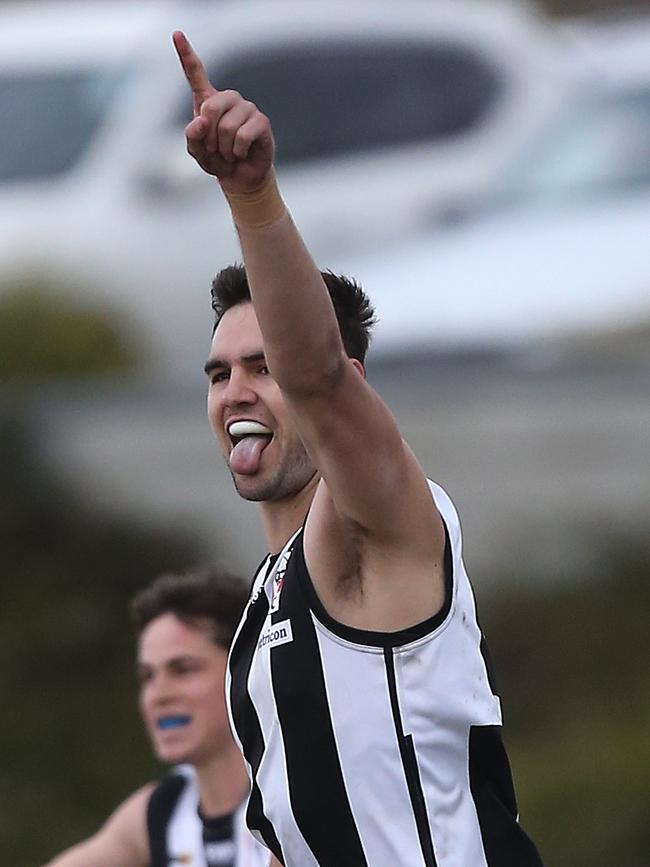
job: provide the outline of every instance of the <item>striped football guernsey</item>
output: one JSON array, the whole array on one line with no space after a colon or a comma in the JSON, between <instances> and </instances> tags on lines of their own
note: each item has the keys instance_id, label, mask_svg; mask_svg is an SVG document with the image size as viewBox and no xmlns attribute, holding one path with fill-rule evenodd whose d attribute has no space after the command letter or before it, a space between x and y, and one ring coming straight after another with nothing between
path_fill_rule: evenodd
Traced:
<instances>
[{"instance_id":1,"label":"striped football guernsey","mask_svg":"<svg viewBox=\"0 0 650 867\"><path fill-rule=\"evenodd\" d=\"M347 627L333 620L320 604L305 566L302 528L276 557L268 556L256 574L251 598L231 647L227 685L231 723L246 760L253 783L246 815L249 828L289 867L542 867L536 849L519 825L509 765L500 736L501 707L493 686L485 643L477 621L473 594L462 562L460 525L453 505L439 485L429 484L446 529L446 597L442 610L432 618L397 633L379 633Z\"/></svg>"},{"instance_id":2,"label":"striped football guernsey","mask_svg":"<svg viewBox=\"0 0 650 867\"><path fill-rule=\"evenodd\" d=\"M268 867L270 856L267 848L263 847L247 830L244 815L245 811L242 805L234 813L209 819L202 817L200 812L198 786L194 769L188 765L179 765L155 787L147 804L146 820L150 854L150 867L180 867L185 864L194 867Z\"/></svg>"}]
</instances>

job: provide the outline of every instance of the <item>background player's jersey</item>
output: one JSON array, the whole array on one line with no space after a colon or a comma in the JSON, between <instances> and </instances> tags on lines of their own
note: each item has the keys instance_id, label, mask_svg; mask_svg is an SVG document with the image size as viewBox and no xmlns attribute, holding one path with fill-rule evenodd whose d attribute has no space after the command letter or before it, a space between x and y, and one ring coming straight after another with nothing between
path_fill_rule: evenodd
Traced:
<instances>
[{"instance_id":1,"label":"background player's jersey","mask_svg":"<svg viewBox=\"0 0 650 867\"><path fill-rule=\"evenodd\" d=\"M290 540L277 558L267 558L258 571L250 600L232 646L229 663L228 690L231 721L249 767L253 783L247 813L248 825L288 867L529 867L542 865L535 849L518 824L510 769L500 736L501 710L492 682L485 644L477 622L473 595L462 560L460 525L453 505L442 489L430 482L431 491L446 527L446 599L439 614L411 628L394 633L377 633L343 626L328 615L318 600L304 562L302 529Z\"/></svg>"},{"instance_id":2,"label":"background player's jersey","mask_svg":"<svg viewBox=\"0 0 650 867\"><path fill-rule=\"evenodd\" d=\"M267 848L260 845L246 829L243 806L232 814L214 819L202 820L199 810L199 799L194 770L191 766L183 765L178 767L154 789L147 805L147 827L152 867L171 867L183 865L194 867L268 867L270 856Z\"/></svg>"}]
</instances>

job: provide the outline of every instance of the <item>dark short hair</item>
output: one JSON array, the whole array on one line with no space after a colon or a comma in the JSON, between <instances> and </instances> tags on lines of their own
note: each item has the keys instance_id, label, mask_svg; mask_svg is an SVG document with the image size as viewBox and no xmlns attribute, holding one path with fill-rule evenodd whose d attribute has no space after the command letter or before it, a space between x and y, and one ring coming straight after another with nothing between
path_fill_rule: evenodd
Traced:
<instances>
[{"instance_id":1,"label":"dark short hair","mask_svg":"<svg viewBox=\"0 0 650 867\"><path fill-rule=\"evenodd\" d=\"M328 270L320 272L328 290L335 312L343 344L349 357L357 359L363 363L369 346L372 330L377 321L372 303L360 285L353 279L341 275L337 275ZM236 305L251 301L250 289L244 266L238 263L227 267L220 271L213 280L211 290L211 303L215 318L213 334L225 312Z\"/></svg>"},{"instance_id":2,"label":"dark short hair","mask_svg":"<svg viewBox=\"0 0 650 867\"><path fill-rule=\"evenodd\" d=\"M130 604L131 617L136 636L140 637L145 628L155 619L165 614L172 614L187 625L203 628L207 620L210 640L228 650L248 598L247 586L241 579L221 570L211 568L183 574L163 574L134 596Z\"/></svg>"}]
</instances>

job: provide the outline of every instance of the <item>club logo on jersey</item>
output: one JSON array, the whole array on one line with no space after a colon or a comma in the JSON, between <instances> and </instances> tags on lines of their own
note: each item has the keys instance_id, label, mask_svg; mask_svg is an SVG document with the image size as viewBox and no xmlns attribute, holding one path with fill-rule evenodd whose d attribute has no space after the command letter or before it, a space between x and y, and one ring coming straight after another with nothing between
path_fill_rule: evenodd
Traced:
<instances>
[{"instance_id":1,"label":"club logo on jersey","mask_svg":"<svg viewBox=\"0 0 650 867\"><path fill-rule=\"evenodd\" d=\"M284 575L275 575L273 581L272 592L272 596L270 608L270 612L274 613L279 610L280 600L280 595L283 587Z\"/></svg>"},{"instance_id":2,"label":"club logo on jersey","mask_svg":"<svg viewBox=\"0 0 650 867\"><path fill-rule=\"evenodd\" d=\"M287 569L291 554L291 550L281 555L273 575L271 590L271 595L270 612L274 613L278 611L280 606L280 596L283 586L285 573Z\"/></svg>"},{"instance_id":3,"label":"club logo on jersey","mask_svg":"<svg viewBox=\"0 0 650 867\"><path fill-rule=\"evenodd\" d=\"M293 641L291 623L289 619L277 623L269 624L262 633L258 641L258 650L268 647L269 648L288 643Z\"/></svg>"},{"instance_id":4,"label":"club logo on jersey","mask_svg":"<svg viewBox=\"0 0 650 867\"><path fill-rule=\"evenodd\" d=\"M192 863L193 857L191 852L185 852L175 856L171 856L168 860L168 864L173 865L188 865Z\"/></svg>"}]
</instances>

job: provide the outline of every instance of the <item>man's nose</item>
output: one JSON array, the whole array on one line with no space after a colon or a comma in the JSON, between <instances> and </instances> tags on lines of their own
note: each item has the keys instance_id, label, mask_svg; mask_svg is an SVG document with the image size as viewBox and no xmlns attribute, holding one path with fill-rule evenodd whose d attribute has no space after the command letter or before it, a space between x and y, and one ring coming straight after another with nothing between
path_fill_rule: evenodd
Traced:
<instances>
[{"instance_id":1,"label":"man's nose","mask_svg":"<svg viewBox=\"0 0 650 867\"><path fill-rule=\"evenodd\" d=\"M251 384L250 377L246 371L237 369L233 369L229 377L223 396L224 401L229 405L253 404L257 399L257 395Z\"/></svg>"},{"instance_id":2,"label":"man's nose","mask_svg":"<svg viewBox=\"0 0 650 867\"><path fill-rule=\"evenodd\" d=\"M173 684L169 677L163 674L158 674L149 681L147 685L147 699L151 705L162 705L174 698Z\"/></svg>"}]
</instances>

